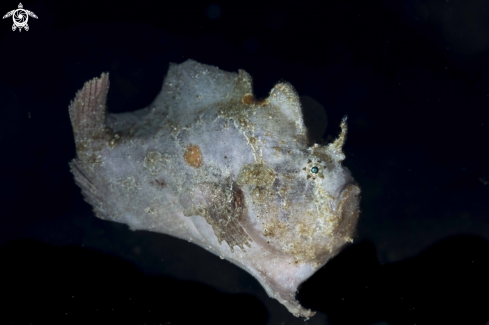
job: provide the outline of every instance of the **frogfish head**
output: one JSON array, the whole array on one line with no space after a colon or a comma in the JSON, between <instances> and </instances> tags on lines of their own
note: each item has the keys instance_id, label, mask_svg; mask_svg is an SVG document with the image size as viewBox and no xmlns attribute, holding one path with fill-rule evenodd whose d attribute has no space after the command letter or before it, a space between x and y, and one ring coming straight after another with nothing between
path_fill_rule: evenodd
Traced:
<instances>
[{"instance_id":1,"label":"frogfish head","mask_svg":"<svg viewBox=\"0 0 489 325\"><path fill-rule=\"evenodd\" d=\"M352 242L359 213L360 189L355 183L348 169L341 164L345 157L342 148L346 138L347 128L346 116L341 123L341 133L336 140L328 145L313 144L309 147L292 142L294 146L276 146L269 149L274 152L263 157L274 157L261 162L242 166L236 183L243 192L244 201L248 203L240 222L245 225L248 235L256 242L275 250L277 253L292 256L296 263L311 263L314 268L321 266L347 242Z\"/></svg>"}]
</instances>

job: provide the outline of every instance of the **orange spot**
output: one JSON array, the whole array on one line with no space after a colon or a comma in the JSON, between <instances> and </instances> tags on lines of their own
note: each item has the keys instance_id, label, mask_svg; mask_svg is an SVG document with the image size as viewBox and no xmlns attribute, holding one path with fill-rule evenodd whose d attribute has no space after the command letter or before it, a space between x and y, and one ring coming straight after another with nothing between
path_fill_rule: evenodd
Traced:
<instances>
[{"instance_id":1,"label":"orange spot","mask_svg":"<svg viewBox=\"0 0 489 325\"><path fill-rule=\"evenodd\" d=\"M255 99L253 95L248 93L243 96L242 101L245 104L250 105L254 103Z\"/></svg>"},{"instance_id":2,"label":"orange spot","mask_svg":"<svg viewBox=\"0 0 489 325\"><path fill-rule=\"evenodd\" d=\"M268 99L258 100L250 93L248 93L244 95L242 99L242 102L247 105L251 105L254 104L260 106L266 106L268 103Z\"/></svg>"},{"instance_id":3,"label":"orange spot","mask_svg":"<svg viewBox=\"0 0 489 325\"><path fill-rule=\"evenodd\" d=\"M201 167L203 162L203 159L202 154L200 148L196 145L189 145L186 149L185 153L184 154L184 159L186 163L190 166L197 168Z\"/></svg>"}]
</instances>

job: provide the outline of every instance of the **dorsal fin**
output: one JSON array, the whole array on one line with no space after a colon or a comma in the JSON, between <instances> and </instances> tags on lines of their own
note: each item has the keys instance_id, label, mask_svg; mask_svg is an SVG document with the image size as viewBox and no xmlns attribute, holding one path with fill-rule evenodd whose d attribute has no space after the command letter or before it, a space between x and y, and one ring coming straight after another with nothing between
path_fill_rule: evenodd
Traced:
<instances>
[{"instance_id":1,"label":"dorsal fin","mask_svg":"<svg viewBox=\"0 0 489 325\"><path fill-rule=\"evenodd\" d=\"M290 120L295 122L296 127L299 134L305 134L305 127L299 98L293 86L286 82L281 82L274 86L274 87L270 92L270 94L267 100L272 104L279 108L282 113Z\"/></svg>"}]
</instances>

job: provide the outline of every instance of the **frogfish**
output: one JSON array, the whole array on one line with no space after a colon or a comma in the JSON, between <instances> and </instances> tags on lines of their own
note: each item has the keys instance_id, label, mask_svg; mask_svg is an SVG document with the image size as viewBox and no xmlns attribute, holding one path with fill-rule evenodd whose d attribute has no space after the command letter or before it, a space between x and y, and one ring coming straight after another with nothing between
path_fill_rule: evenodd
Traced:
<instances>
[{"instance_id":1,"label":"frogfish","mask_svg":"<svg viewBox=\"0 0 489 325\"><path fill-rule=\"evenodd\" d=\"M346 158L343 149L347 132L346 117L341 122L341 131L337 138L329 144L312 143L304 121L300 98L292 85L286 82L276 83L266 99L256 99L253 93L251 76L243 70L229 72L191 60L178 64L171 63L161 91L149 106L132 112L109 114L106 103L109 87L109 74L105 73L85 83L68 106L76 148L76 158L69 164L75 180L97 218L127 224L131 230L146 230L169 235L192 242L245 270L258 280L270 297L276 299L294 315L309 318L316 313L303 307L296 298L298 287L320 268L348 242L352 242L359 215L360 189L342 162Z\"/></svg>"}]
</instances>

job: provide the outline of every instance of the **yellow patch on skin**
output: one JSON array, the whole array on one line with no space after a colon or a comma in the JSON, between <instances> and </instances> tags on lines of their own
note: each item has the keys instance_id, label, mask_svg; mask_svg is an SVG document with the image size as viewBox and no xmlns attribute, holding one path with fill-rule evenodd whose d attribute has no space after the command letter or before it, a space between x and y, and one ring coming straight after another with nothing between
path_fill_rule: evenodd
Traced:
<instances>
[{"instance_id":1,"label":"yellow patch on skin","mask_svg":"<svg viewBox=\"0 0 489 325\"><path fill-rule=\"evenodd\" d=\"M202 154L200 148L196 145L189 145L186 149L185 153L184 154L184 159L187 164L188 165L192 167L197 168L201 167L203 163L203 159Z\"/></svg>"},{"instance_id":2,"label":"yellow patch on skin","mask_svg":"<svg viewBox=\"0 0 489 325\"><path fill-rule=\"evenodd\" d=\"M242 102L247 105L253 105L264 106L268 105L268 99L259 100L254 97L253 94L249 93L248 93L244 95L242 99Z\"/></svg>"}]
</instances>

